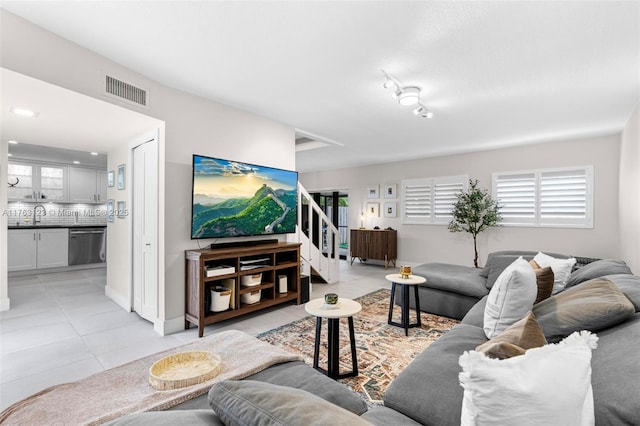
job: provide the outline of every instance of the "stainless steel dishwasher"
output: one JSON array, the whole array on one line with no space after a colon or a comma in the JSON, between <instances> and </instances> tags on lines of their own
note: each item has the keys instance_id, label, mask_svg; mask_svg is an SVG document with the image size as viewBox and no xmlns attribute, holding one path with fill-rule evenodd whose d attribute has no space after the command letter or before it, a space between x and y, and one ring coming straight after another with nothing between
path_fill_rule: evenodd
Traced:
<instances>
[{"instance_id":1,"label":"stainless steel dishwasher","mask_svg":"<svg viewBox=\"0 0 640 426\"><path fill-rule=\"evenodd\" d=\"M69 233L69 265L76 265L100 263L106 262L106 235L105 228L86 228L76 229L70 228Z\"/></svg>"}]
</instances>

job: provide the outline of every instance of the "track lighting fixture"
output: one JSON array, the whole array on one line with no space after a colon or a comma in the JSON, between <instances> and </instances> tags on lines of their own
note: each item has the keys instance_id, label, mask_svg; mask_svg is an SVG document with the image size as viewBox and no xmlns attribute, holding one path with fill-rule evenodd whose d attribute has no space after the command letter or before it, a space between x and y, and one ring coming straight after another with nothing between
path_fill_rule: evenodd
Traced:
<instances>
[{"instance_id":1,"label":"track lighting fixture","mask_svg":"<svg viewBox=\"0 0 640 426\"><path fill-rule=\"evenodd\" d=\"M383 85L384 88L391 91L391 95L393 99L397 99L400 105L407 106L416 106L413 111L414 115L424 118L429 118L433 117L433 113L428 108L422 104L420 99L421 91L420 87L410 86L404 87L396 80L391 77L383 70L382 71L385 78Z\"/></svg>"}]
</instances>

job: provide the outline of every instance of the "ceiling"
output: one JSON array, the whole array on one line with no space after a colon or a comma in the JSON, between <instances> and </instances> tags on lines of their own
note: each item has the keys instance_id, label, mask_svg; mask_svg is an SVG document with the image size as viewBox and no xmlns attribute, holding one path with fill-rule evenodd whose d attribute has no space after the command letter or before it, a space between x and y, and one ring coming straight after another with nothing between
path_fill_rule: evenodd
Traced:
<instances>
[{"instance_id":1,"label":"ceiling","mask_svg":"<svg viewBox=\"0 0 640 426\"><path fill-rule=\"evenodd\" d=\"M296 128L304 139L296 158L298 172L349 167L561 139L620 132L640 100L640 1L516 1L451 2L439 1L310 1L288 2L175 1L27 2L2 0L2 8L168 86L267 117ZM411 107L400 106L383 87L383 69L405 86L420 86L422 103L435 114L431 120L414 116Z\"/></svg>"},{"instance_id":2,"label":"ceiling","mask_svg":"<svg viewBox=\"0 0 640 426\"><path fill-rule=\"evenodd\" d=\"M18 145L9 144L9 153L17 158L26 159L46 159L57 162L66 162L77 161L82 165L106 168L106 153L110 148L129 141L152 128L158 127L158 120L27 76L5 69L0 69L0 81L2 81L2 95L0 99L1 135L3 144L9 140L19 141ZM38 114L32 118L9 113L10 108L28 107ZM58 147L58 150L42 149L42 147ZM90 152L97 152L98 156L91 155Z\"/></svg>"}]
</instances>

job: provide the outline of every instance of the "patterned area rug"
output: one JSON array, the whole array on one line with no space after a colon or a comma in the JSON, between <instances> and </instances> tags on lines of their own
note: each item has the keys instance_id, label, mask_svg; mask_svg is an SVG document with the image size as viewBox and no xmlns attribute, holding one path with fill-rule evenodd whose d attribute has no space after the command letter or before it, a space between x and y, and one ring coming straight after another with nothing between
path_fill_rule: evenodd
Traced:
<instances>
[{"instance_id":1,"label":"patterned area rug","mask_svg":"<svg viewBox=\"0 0 640 426\"><path fill-rule=\"evenodd\" d=\"M380 404L385 390L392 380L418 355L433 342L457 324L457 320L425 313L421 313L422 328L410 328L408 338L403 334L405 329L387 324L390 295L390 289L381 289L356 299L362 306L362 311L354 317L354 324L359 373L357 377L348 378L339 380L355 391L361 393L370 404ZM292 352L302 354L306 363L312 366L316 317L309 316L258 335L258 338ZM351 371L351 359L347 319L340 321L340 372ZM326 368L327 356L327 321L323 320L319 366ZM395 306L394 311L394 321L400 321L400 306ZM410 309L410 323L416 322L415 310Z\"/></svg>"}]
</instances>

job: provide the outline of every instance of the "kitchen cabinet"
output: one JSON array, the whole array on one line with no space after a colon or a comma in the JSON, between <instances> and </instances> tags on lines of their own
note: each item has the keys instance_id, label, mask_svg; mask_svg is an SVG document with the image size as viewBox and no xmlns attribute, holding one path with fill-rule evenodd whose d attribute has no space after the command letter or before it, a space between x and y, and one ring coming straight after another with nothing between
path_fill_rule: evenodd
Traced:
<instances>
[{"instance_id":1,"label":"kitchen cabinet","mask_svg":"<svg viewBox=\"0 0 640 426\"><path fill-rule=\"evenodd\" d=\"M89 168L75 167L69 167L69 201L73 203L105 203L107 199L106 190L107 186L106 171L98 170Z\"/></svg>"},{"instance_id":2,"label":"kitchen cabinet","mask_svg":"<svg viewBox=\"0 0 640 426\"><path fill-rule=\"evenodd\" d=\"M55 165L26 162L15 162L13 161L8 163L8 201L27 201L36 202L40 201L57 202L63 202L67 201L67 195L68 167L63 165Z\"/></svg>"},{"instance_id":3,"label":"kitchen cabinet","mask_svg":"<svg viewBox=\"0 0 640 426\"><path fill-rule=\"evenodd\" d=\"M9 229L7 245L8 249L8 272L68 266L68 228L44 228L42 229Z\"/></svg>"},{"instance_id":4,"label":"kitchen cabinet","mask_svg":"<svg viewBox=\"0 0 640 426\"><path fill-rule=\"evenodd\" d=\"M8 238L7 242L8 254L8 272L37 269L37 230L31 229L23 230L8 230Z\"/></svg>"}]
</instances>

